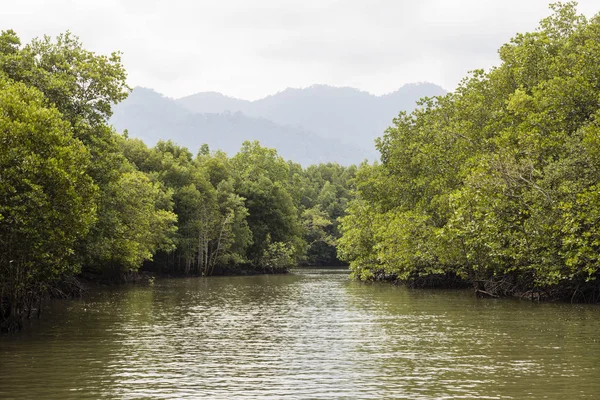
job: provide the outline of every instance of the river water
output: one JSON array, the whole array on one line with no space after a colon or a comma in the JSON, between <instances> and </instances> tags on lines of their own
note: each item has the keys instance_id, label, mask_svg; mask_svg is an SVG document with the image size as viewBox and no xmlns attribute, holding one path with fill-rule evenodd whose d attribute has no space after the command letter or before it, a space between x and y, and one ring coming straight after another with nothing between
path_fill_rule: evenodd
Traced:
<instances>
[{"instance_id":1,"label":"river water","mask_svg":"<svg viewBox=\"0 0 600 400\"><path fill-rule=\"evenodd\" d=\"M477 300L471 291L439 291L411 290L386 284L366 284L348 281L346 271L329 269L302 269L286 275L159 280L152 286L126 286L98 290L81 300L51 302L40 321L34 320L20 334L0 336L0 398L65 399L109 399L256 398L316 398L519 399L528 398L571 399L600 398L600 307L565 304L542 304L513 300Z\"/></svg>"}]
</instances>

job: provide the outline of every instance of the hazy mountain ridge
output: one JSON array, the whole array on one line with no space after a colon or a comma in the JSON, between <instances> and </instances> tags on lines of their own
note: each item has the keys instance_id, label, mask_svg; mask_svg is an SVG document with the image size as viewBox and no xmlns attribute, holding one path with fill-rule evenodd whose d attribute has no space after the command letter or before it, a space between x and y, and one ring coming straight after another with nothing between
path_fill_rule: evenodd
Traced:
<instances>
[{"instance_id":1,"label":"hazy mountain ridge","mask_svg":"<svg viewBox=\"0 0 600 400\"><path fill-rule=\"evenodd\" d=\"M425 83L406 85L394 92L380 96L348 87L340 88L323 85L315 85L305 89L288 89L255 101L241 100L215 92L204 92L174 100L146 88L135 88L128 99L116 106L110 122L120 131L127 128L131 136L142 138L148 145L153 145L160 139L171 139L195 152L205 142L214 150L221 149L231 155L238 151L244 140L259 140L263 145L276 148L282 156L305 165L313 163L335 161L345 165L378 158L374 145L374 139L382 134L400 110L413 110L417 100L424 96L440 95L446 93L440 86Z\"/></svg>"},{"instance_id":2,"label":"hazy mountain ridge","mask_svg":"<svg viewBox=\"0 0 600 400\"><path fill-rule=\"evenodd\" d=\"M221 93L211 91L209 92L203 92L188 96L175 100L175 102L190 112L211 113L222 113L227 111L231 112L244 111L252 102L247 100L243 100L221 94Z\"/></svg>"},{"instance_id":3,"label":"hazy mountain ridge","mask_svg":"<svg viewBox=\"0 0 600 400\"><path fill-rule=\"evenodd\" d=\"M117 106L110 122L119 131L127 129L131 137L138 137L151 146L161 139L172 140L178 144L188 147L192 152L196 152L202 144L207 143L212 150L220 149L231 155L238 151L245 140L259 140L262 145L276 148L283 157L305 165L322 162L335 161L345 165L359 162L366 158L372 160L376 157L375 153L359 149L331 139L323 138L299 128L279 125L263 118L249 117L239 112L207 113L192 113L179 106L176 102L150 89L136 88L127 99Z\"/></svg>"},{"instance_id":4,"label":"hazy mountain ridge","mask_svg":"<svg viewBox=\"0 0 600 400\"><path fill-rule=\"evenodd\" d=\"M447 92L439 86L431 83L415 83L405 85L393 92L379 96L349 87L336 87L325 85L314 85L304 89L289 88L277 93L255 101L241 100L226 96L216 97L214 92L203 92L176 100L176 102L191 112L241 112L249 116L265 118L282 125L300 126L320 136L337 139L362 148L373 149L373 140L382 134L401 110L410 111L415 108L417 99L427 96L443 95Z\"/></svg>"}]
</instances>

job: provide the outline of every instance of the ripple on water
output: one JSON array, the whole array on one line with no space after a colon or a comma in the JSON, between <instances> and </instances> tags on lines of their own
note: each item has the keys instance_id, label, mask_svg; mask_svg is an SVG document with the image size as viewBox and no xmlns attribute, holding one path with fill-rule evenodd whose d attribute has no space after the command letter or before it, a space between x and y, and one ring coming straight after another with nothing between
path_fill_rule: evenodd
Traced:
<instances>
[{"instance_id":1,"label":"ripple on water","mask_svg":"<svg viewBox=\"0 0 600 400\"><path fill-rule=\"evenodd\" d=\"M599 345L596 335L600 328L599 308L554 304L533 304L525 302L476 300L470 292L412 291L393 286L350 282L342 270L304 269L288 275L165 280L148 287L134 286L100 291L81 301L51 303L44 318L18 335L0 337L0 398L124 398L280 398L447 398L514 399L527 398L596 398L600 392Z\"/></svg>"}]
</instances>

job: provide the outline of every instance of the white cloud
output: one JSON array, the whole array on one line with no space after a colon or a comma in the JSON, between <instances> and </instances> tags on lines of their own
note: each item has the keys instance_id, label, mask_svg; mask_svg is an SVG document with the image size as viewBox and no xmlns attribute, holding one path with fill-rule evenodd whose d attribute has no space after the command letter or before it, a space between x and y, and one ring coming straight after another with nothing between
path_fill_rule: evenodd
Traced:
<instances>
[{"instance_id":1,"label":"white cloud","mask_svg":"<svg viewBox=\"0 0 600 400\"><path fill-rule=\"evenodd\" d=\"M174 0L168 1L128 0L81 1L73 0L22 0L3 4L0 19L0 29L14 29L25 41L44 34L55 35L68 29L79 36L87 47L102 54L121 49L131 85L151 87L174 98L200 91L212 90L243 98L258 98L288 87L303 87L318 83L355 87L375 93L389 92L408 82L431 81L452 90L468 70L490 67L498 62L496 50L516 33L535 29L539 20L549 14L548 3L542 0L452 0L401 1L397 0L226 0L214 1ZM600 10L595 0L580 1L579 10L590 17Z\"/></svg>"}]
</instances>

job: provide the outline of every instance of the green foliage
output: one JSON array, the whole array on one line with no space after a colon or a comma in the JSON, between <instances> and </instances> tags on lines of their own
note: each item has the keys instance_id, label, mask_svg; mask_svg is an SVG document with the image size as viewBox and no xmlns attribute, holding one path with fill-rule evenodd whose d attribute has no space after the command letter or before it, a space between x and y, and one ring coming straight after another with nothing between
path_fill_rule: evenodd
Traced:
<instances>
[{"instance_id":1,"label":"green foliage","mask_svg":"<svg viewBox=\"0 0 600 400\"><path fill-rule=\"evenodd\" d=\"M350 190L356 170L354 166L344 167L334 163L311 165L304 171L300 171L293 176L294 186L298 194L299 209L304 230L304 238L308 245L306 259L306 264L329 265L338 265L342 263L337 257L336 251L337 241L340 236L339 227L339 219L346 214L346 210L352 197Z\"/></svg>"},{"instance_id":2,"label":"green foliage","mask_svg":"<svg viewBox=\"0 0 600 400\"><path fill-rule=\"evenodd\" d=\"M163 191L159 184L151 182L148 176L138 171L133 170L122 174L117 182L111 182L102 194L100 210L98 216L102 224L96 224L92 230L91 237L85 250L84 256L86 268L100 272L111 272L118 273L128 271L137 271L144 261L152 259L154 253L159 250L170 251L174 249L174 243L173 238L175 234L177 217L171 210L171 193ZM160 209L159 204L166 204L168 209Z\"/></svg>"},{"instance_id":3,"label":"green foliage","mask_svg":"<svg viewBox=\"0 0 600 400\"><path fill-rule=\"evenodd\" d=\"M0 33L0 73L2 102L0 106L4 153L0 179L0 187L7 192L0 199L1 220L5 225L7 251L3 253L0 301L0 314L16 318L24 311L24 302L31 311L31 301L54 282L78 272L81 264L84 270L115 273L136 270L157 251L173 249L176 216L172 213L171 192L141 172L128 162L119 146L121 139L107 124L112 105L126 97L129 89L125 83L125 75L118 52L109 56L97 55L82 48L78 39L68 33L58 36L54 42L48 36L23 46L13 30Z\"/></svg>"},{"instance_id":4,"label":"green foliage","mask_svg":"<svg viewBox=\"0 0 600 400\"><path fill-rule=\"evenodd\" d=\"M375 273L381 269L381 265L376 256L375 249L376 242L374 236L377 229L375 223L375 219L378 215L368 202L362 199L356 199L349 204L348 211L348 215L342 218L340 227L341 235L338 241L338 255L340 259L349 261L352 272L352 276L359 279L366 280L373 278Z\"/></svg>"},{"instance_id":5,"label":"green foliage","mask_svg":"<svg viewBox=\"0 0 600 400\"><path fill-rule=\"evenodd\" d=\"M288 180L289 172L289 165L277 154L275 150L261 147L258 142L245 142L240 152L231 159L236 191L244 198L248 213L247 221L254 241L248 250L248 258L255 266L260 268L264 266L265 253L271 241L283 243L291 248L295 257L301 257L305 245L302 235L302 230L297 209L290 193Z\"/></svg>"},{"instance_id":6,"label":"green foliage","mask_svg":"<svg viewBox=\"0 0 600 400\"><path fill-rule=\"evenodd\" d=\"M296 265L295 252L292 246L288 243L277 242L271 243L270 241L270 237L267 237L267 243L266 248L262 256L261 265L265 268L272 271L278 271L285 270Z\"/></svg>"},{"instance_id":7,"label":"green foliage","mask_svg":"<svg viewBox=\"0 0 600 400\"><path fill-rule=\"evenodd\" d=\"M124 99L129 91L119 53L104 56L85 50L77 38L67 32L55 38L45 37L23 45L13 30L0 33L0 247L0 323L20 316L47 288L80 272L100 274L116 278L144 267L165 272L207 276L216 272L227 273L249 268L258 271L284 271L301 261L328 262L335 259L334 247L337 236L337 218L343 215L350 196L348 187L356 168L343 168L336 164L322 165L303 170L300 165L284 161L275 150L263 147L257 142L246 142L233 158L202 145L195 158L189 150L170 141L161 141L152 149L139 140L117 134L108 124L112 105Z\"/></svg>"},{"instance_id":8,"label":"green foliage","mask_svg":"<svg viewBox=\"0 0 600 400\"><path fill-rule=\"evenodd\" d=\"M8 30L0 34L0 70L4 71L9 78L37 88L62 112L64 118L71 122L74 127L79 121L91 125L103 124L112 114L111 106L127 97L129 87L125 84L126 74L122 66L119 53L113 53L109 56L99 55L84 49L78 39L69 32L57 36L54 42L48 35L41 39L36 39L23 47L14 31Z\"/></svg>"},{"instance_id":9,"label":"green foliage","mask_svg":"<svg viewBox=\"0 0 600 400\"><path fill-rule=\"evenodd\" d=\"M64 121L56 108L47 106L42 93L21 83L15 83L0 74L0 326L6 321L18 317L35 295L41 292L61 274L77 272L77 266L71 262L76 240L86 234L94 218L96 188L89 176L80 171L90 162L89 153L80 141L73 137L70 124Z\"/></svg>"},{"instance_id":10,"label":"green foliage","mask_svg":"<svg viewBox=\"0 0 600 400\"><path fill-rule=\"evenodd\" d=\"M575 285L597 279L600 272L598 264L598 170L598 118L600 114L600 72L597 67L600 56L600 15L589 20L576 14L575 3L552 5L554 14L542 21L538 31L518 35L500 49L501 65L487 72L475 71L461 83L455 92L443 97L422 100L421 107L410 114L401 113L377 144L381 154L382 164L360 166L356 180L357 199L349 206L349 215L342 219L339 253L341 258L349 262L356 276L363 279L372 278L382 271L407 280L434 274L455 274L471 280L486 280L507 277L520 289Z\"/></svg>"}]
</instances>

